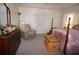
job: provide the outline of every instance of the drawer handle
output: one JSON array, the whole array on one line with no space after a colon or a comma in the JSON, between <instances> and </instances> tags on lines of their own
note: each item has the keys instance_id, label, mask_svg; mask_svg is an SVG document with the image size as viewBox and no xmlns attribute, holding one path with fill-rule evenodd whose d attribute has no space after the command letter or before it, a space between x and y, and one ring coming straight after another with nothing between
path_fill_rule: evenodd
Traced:
<instances>
[{"instance_id":1,"label":"drawer handle","mask_svg":"<svg viewBox=\"0 0 79 59\"><path fill-rule=\"evenodd\" d=\"M56 46L53 46L54 49Z\"/></svg>"}]
</instances>

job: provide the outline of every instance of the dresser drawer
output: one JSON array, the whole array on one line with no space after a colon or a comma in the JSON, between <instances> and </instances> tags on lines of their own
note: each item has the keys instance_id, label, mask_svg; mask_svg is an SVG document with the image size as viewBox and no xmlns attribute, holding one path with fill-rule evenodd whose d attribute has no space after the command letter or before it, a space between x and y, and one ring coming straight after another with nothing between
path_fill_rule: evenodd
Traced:
<instances>
[{"instance_id":1,"label":"dresser drawer","mask_svg":"<svg viewBox=\"0 0 79 59\"><path fill-rule=\"evenodd\" d=\"M59 46L59 42L48 42L48 40L45 40L45 45L50 46L57 46L55 45Z\"/></svg>"},{"instance_id":2,"label":"dresser drawer","mask_svg":"<svg viewBox=\"0 0 79 59\"><path fill-rule=\"evenodd\" d=\"M47 41L49 40L45 40L45 44L47 48L48 52L58 52L60 48L59 47L59 42L54 42L52 43Z\"/></svg>"},{"instance_id":3,"label":"dresser drawer","mask_svg":"<svg viewBox=\"0 0 79 59\"><path fill-rule=\"evenodd\" d=\"M49 52L58 52L59 50L59 46L47 46L48 53Z\"/></svg>"},{"instance_id":4,"label":"dresser drawer","mask_svg":"<svg viewBox=\"0 0 79 59\"><path fill-rule=\"evenodd\" d=\"M54 49L58 49L59 47L59 45L47 45L48 48Z\"/></svg>"},{"instance_id":5,"label":"dresser drawer","mask_svg":"<svg viewBox=\"0 0 79 59\"><path fill-rule=\"evenodd\" d=\"M59 46L59 43L47 43L47 46Z\"/></svg>"},{"instance_id":6,"label":"dresser drawer","mask_svg":"<svg viewBox=\"0 0 79 59\"><path fill-rule=\"evenodd\" d=\"M47 35L46 34L45 39L49 41L47 42L58 42L59 41L55 36L51 35Z\"/></svg>"}]
</instances>

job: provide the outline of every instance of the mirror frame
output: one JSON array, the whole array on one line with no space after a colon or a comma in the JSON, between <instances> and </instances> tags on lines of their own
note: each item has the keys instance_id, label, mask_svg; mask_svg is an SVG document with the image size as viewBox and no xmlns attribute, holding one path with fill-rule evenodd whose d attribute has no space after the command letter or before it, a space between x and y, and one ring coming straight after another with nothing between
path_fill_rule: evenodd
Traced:
<instances>
[{"instance_id":1,"label":"mirror frame","mask_svg":"<svg viewBox=\"0 0 79 59\"><path fill-rule=\"evenodd\" d=\"M7 3L3 3L6 8L7 20L7 26L10 27L11 25L11 12L9 8L6 4Z\"/></svg>"}]
</instances>

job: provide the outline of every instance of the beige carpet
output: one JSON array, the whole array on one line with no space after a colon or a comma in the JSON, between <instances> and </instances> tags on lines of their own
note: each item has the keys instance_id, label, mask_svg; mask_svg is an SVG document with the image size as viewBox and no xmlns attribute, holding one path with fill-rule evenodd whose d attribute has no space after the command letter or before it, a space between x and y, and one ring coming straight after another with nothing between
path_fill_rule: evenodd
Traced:
<instances>
[{"instance_id":1,"label":"beige carpet","mask_svg":"<svg viewBox=\"0 0 79 59\"><path fill-rule=\"evenodd\" d=\"M16 55L50 55L54 53L50 53L48 52L46 47L44 43L44 35L37 35L36 38L30 39L20 39L22 40L17 52Z\"/></svg>"}]
</instances>

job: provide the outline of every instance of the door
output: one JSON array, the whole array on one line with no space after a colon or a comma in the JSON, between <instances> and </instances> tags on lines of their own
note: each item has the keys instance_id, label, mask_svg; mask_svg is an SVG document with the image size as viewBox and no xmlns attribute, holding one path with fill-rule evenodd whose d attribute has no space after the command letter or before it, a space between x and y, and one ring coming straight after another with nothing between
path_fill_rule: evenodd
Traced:
<instances>
[{"instance_id":1,"label":"door","mask_svg":"<svg viewBox=\"0 0 79 59\"><path fill-rule=\"evenodd\" d=\"M43 14L37 14L36 21L37 26L36 24L36 30L38 34L45 34L49 31L51 24L51 19L50 15L48 15L41 13Z\"/></svg>"}]
</instances>

